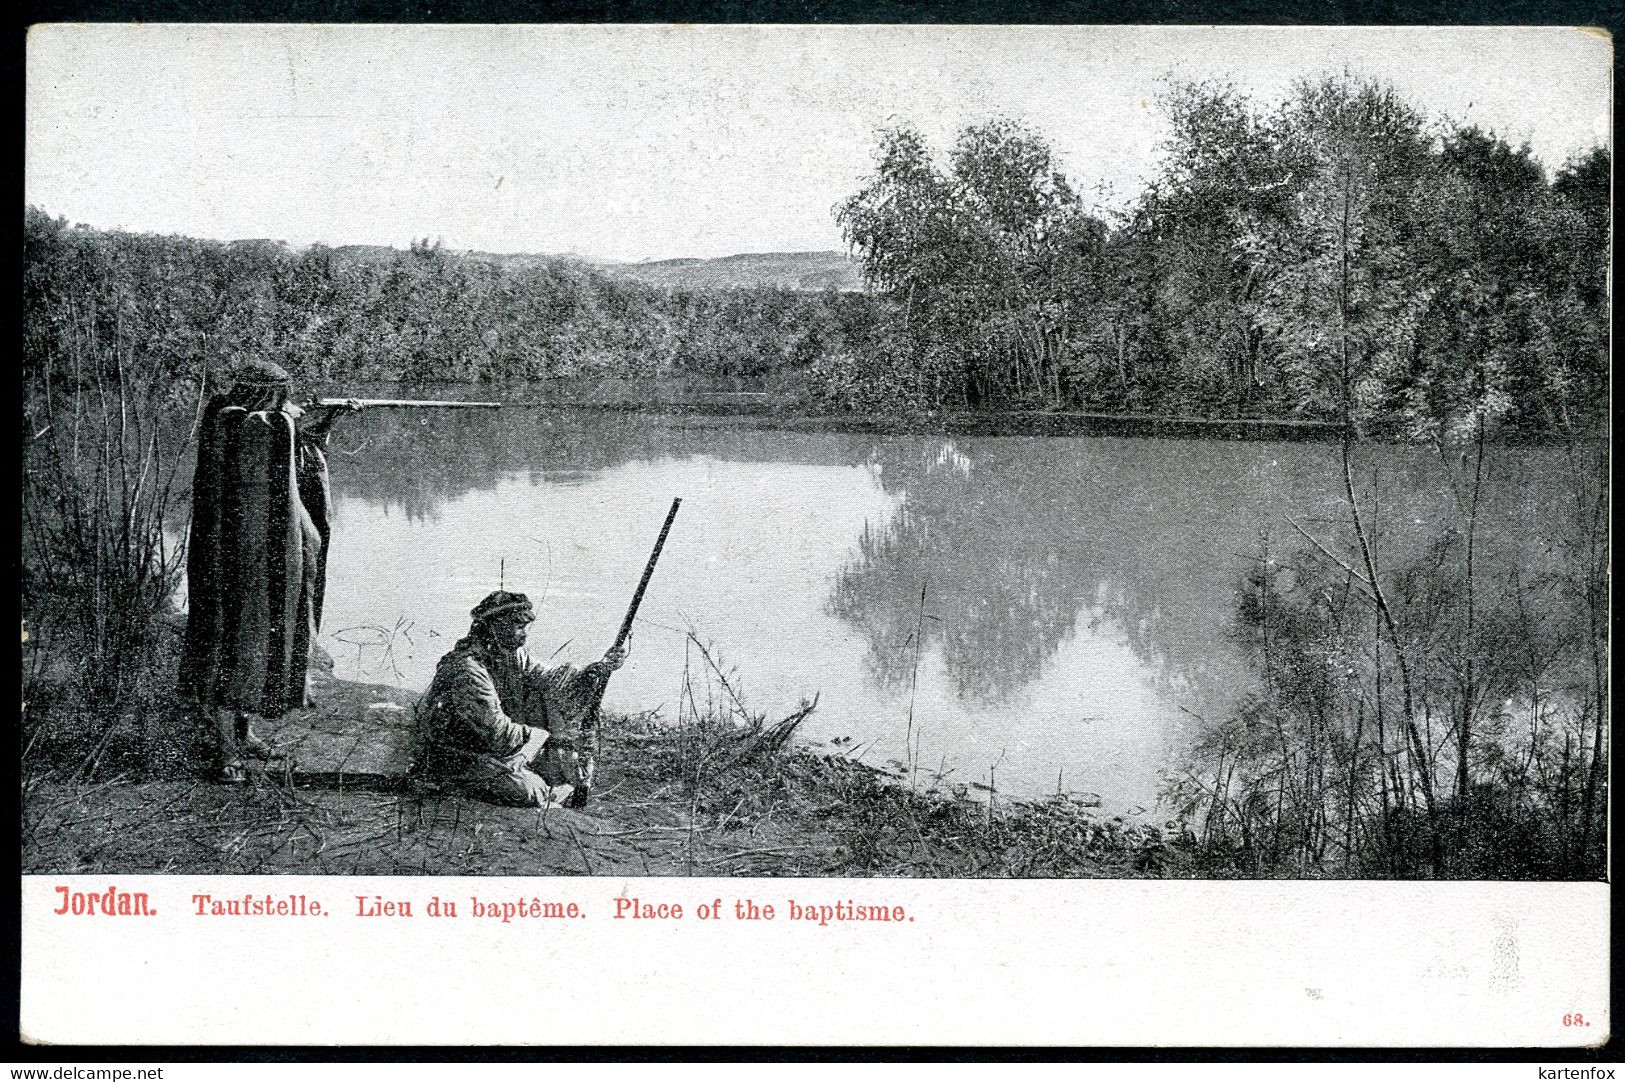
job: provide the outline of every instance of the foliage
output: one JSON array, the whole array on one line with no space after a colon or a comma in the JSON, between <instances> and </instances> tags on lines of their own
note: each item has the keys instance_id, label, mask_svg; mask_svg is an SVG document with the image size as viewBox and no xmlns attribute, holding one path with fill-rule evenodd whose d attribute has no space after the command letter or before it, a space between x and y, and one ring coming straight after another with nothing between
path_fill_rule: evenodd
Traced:
<instances>
[{"instance_id":1,"label":"foliage","mask_svg":"<svg viewBox=\"0 0 1625 1082\"><path fill-rule=\"evenodd\" d=\"M59 328L61 357L25 367L22 503L22 602L25 650L24 699L28 751L49 750L56 764L94 774L117 734L131 736L126 718L145 719L163 697L165 650L175 647L170 632L171 599L182 575L184 547L176 542L186 484L180 474L194 428L187 417L172 424L173 390L144 346L130 337L117 314L107 339L83 304L53 299L44 303L44 316ZM119 285L92 278L85 289L106 293Z\"/></svg>"},{"instance_id":2,"label":"foliage","mask_svg":"<svg viewBox=\"0 0 1625 1082\"><path fill-rule=\"evenodd\" d=\"M955 397L949 389L961 376L954 352L935 342L919 342L905 334L876 335L863 350L843 351L817 359L808 374L817 402L837 412L882 412L900 407L918 411L928 411Z\"/></svg>"},{"instance_id":3,"label":"foliage","mask_svg":"<svg viewBox=\"0 0 1625 1082\"><path fill-rule=\"evenodd\" d=\"M1164 799L1199 828L1200 852L1208 867L1254 874L1499 878L1594 878L1603 875L1605 800L1601 779L1607 711L1606 632L1569 596L1571 563L1563 559L1535 574L1514 564L1475 569L1460 556L1471 535L1461 528L1442 535L1415 560L1384 577L1386 594L1397 615L1397 634L1387 635L1360 579L1312 547L1274 559L1266 545L1238 589L1235 634L1259 676L1260 689L1231 716L1206 725L1184 766L1165 780ZM1408 658L1424 739L1414 746L1404 733L1399 654ZM1430 778L1456 778L1434 808L1426 800ZM1563 521L1556 530L1585 531L1589 524Z\"/></svg>"},{"instance_id":4,"label":"foliage","mask_svg":"<svg viewBox=\"0 0 1625 1082\"><path fill-rule=\"evenodd\" d=\"M897 404L916 404L925 362L951 378L933 394L933 405L996 403L1221 416L1302 415L1430 440L1467 438L1480 426L1542 430L1596 427L1607 371L1608 152L1597 148L1567 163L1551 183L1529 151L1476 128L1432 122L1385 85L1346 76L1299 83L1280 104L1266 107L1225 83L1171 83L1160 101L1171 127L1158 172L1135 203L1105 221L1088 213L1041 135L1006 120L965 128L943 168L917 130L904 126L881 132L874 173L836 214L871 286L895 299L894 328L914 345L877 352L878 391L891 384ZM852 372L837 366L826 371L838 399Z\"/></svg>"},{"instance_id":5,"label":"foliage","mask_svg":"<svg viewBox=\"0 0 1625 1082\"><path fill-rule=\"evenodd\" d=\"M1478 129L1429 119L1384 85L1345 76L1300 83L1278 104L1259 103L1228 84L1171 82L1160 99L1170 128L1155 175L1135 201L1112 214L1090 211L1042 134L1006 118L965 127L942 156L907 124L879 132L874 171L834 212L874 294L807 293L780 289L663 289L560 257L489 258L418 241L407 251L144 236L71 227L33 207L25 215L25 372L62 353L59 309L69 297L106 340L117 323L182 397L202 372L249 355L277 361L308 383L532 380L577 376L738 376L807 372L810 404L829 409L1071 408L1205 416L1309 416L1429 441L1468 439L1479 426L1543 432L1595 430L1607 390L1607 293L1610 153L1597 147L1564 164L1550 180L1528 149Z\"/></svg>"},{"instance_id":6,"label":"foliage","mask_svg":"<svg viewBox=\"0 0 1625 1082\"><path fill-rule=\"evenodd\" d=\"M900 310L902 342L886 339L883 370L894 382L899 403L944 406L1007 401L1030 402L1058 396L1063 371L1073 346L1073 309L1083 303L1106 232L1103 223L1085 213L1077 193L1055 166L1049 145L1041 136L1014 122L999 120L964 129L944 169L934 162L921 134L903 126L881 133L874 177L837 208L837 218L871 285L893 296Z\"/></svg>"},{"instance_id":7,"label":"foliage","mask_svg":"<svg viewBox=\"0 0 1625 1082\"><path fill-rule=\"evenodd\" d=\"M177 389L192 385L205 372L250 356L275 361L307 385L392 381L416 382L533 380L585 375L647 378L678 375L749 376L803 368L864 341L875 321L874 299L862 294L810 293L771 288L716 291L670 290L612 276L565 257L499 263L418 241L407 251L309 247L299 252L269 240L225 243L78 228L30 207L25 218L25 370L37 376L46 364L63 373L64 312L71 308L107 340L114 329L142 347L142 378L152 373Z\"/></svg>"}]
</instances>

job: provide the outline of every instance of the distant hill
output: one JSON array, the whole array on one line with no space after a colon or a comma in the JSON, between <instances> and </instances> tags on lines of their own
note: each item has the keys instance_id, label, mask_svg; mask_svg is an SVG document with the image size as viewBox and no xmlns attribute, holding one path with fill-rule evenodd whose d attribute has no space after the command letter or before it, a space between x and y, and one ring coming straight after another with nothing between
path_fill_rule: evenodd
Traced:
<instances>
[{"instance_id":1,"label":"distant hill","mask_svg":"<svg viewBox=\"0 0 1625 1082\"><path fill-rule=\"evenodd\" d=\"M620 262L570 254L495 253L451 250L453 255L510 268L571 262L588 265L602 273L670 288L723 289L767 286L799 291L862 291L864 287L857 266L844 254L838 251L750 253L709 259L681 258L635 263ZM334 256L345 262L386 262L400 253L396 248L374 245L344 245L332 249ZM242 241L233 244L250 245L278 242Z\"/></svg>"},{"instance_id":2,"label":"distant hill","mask_svg":"<svg viewBox=\"0 0 1625 1082\"><path fill-rule=\"evenodd\" d=\"M663 286L714 289L767 286L806 291L861 291L863 286L857 267L844 253L833 251L816 252L752 253L709 259L672 259L639 263L599 264L604 272Z\"/></svg>"},{"instance_id":3,"label":"distant hill","mask_svg":"<svg viewBox=\"0 0 1625 1082\"><path fill-rule=\"evenodd\" d=\"M494 253L466 250L454 253L464 258L489 263L505 268L513 269L538 266L549 266L564 263L576 263L593 265L594 261L571 254Z\"/></svg>"},{"instance_id":4,"label":"distant hill","mask_svg":"<svg viewBox=\"0 0 1625 1082\"><path fill-rule=\"evenodd\" d=\"M386 262L392 259L398 254L398 250L392 247L377 245L342 245L331 249L334 256L342 261L367 262Z\"/></svg>"}]
</instances>

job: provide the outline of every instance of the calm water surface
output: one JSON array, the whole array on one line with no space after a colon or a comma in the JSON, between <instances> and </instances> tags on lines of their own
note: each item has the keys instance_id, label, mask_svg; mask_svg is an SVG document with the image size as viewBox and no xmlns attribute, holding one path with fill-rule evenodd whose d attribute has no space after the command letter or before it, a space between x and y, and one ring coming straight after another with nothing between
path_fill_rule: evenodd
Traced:
<instances>
[{"instance_id":1,"label":"calm water surface","mask_svg":"<svg viewBox=\"0 0 1625 1082\"><path fill-rule=\"evenodd\" d=\"M749 704L778 718L816 691L821 701L803 734L820 742L850 736L852 753L872 763L903 761L911 711L921 773L1027 794L1065 790L1100 793L1109 809L1154 806L1160 771L1185 748L1199 716L1222 716L1253 681L1229 635L1239 576L1266 537L1278 554L1301 548L1287 517L1334 538L1343 507L1335 447L1312 444L1076 437L886 436L776 430L769 421L513 407L496 413L378 411L344 422L332 441L336 513L323 639L344 677L424 688L440 655L466 630L470 606L501 582L541 601L531 651L585 664L610 645L672 496L684 503L641 612L629 662L611 683L606 703L615 710L675 713L690 627L735 666ZM1451 524L1455 508L1432 450L1386 447L1362 452L1363 478L1376 471L1385 551L1392 567ZM1551 451L1498 449L1481 534L1483 560L1539 561L1558 462Z\"/></svg>"}]
</instances>

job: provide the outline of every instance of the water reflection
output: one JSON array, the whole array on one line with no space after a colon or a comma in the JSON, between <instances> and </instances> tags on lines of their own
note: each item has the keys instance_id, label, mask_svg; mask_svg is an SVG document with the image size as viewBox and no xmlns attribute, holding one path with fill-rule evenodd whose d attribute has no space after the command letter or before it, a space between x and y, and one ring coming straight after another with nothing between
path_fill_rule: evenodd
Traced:
<instances>
[{"instance_id":1,"label":"water reflection","mask_svg":"<svg viewBox=\"0 0 1625 1082\"><path fill-rule=\"evenodd\" d=\"M701 416L652 418L635 412L529 408L520 406L493 413L482 411L379 409L344 423L333 437L334 480L341 494L363 499L387 512L398 509L410 522L438 520L444 506L471 491L493 489L502 478L524 477L532 486L581 484L600 472L632 462L684 458L704 453L742 462L796 461L849 465L855 460L851 451L835 445L823 448L791 434L765 431L733 419Z\"/></svg>"},{"instance_id":2,"label":"water reflection","mask_svg":"<svg viewBox=\"0 0 1625 1082\"><path fill-rule=\"evenodd\" d=\"M692 625L725 647L763 708L792 707L803 693L824 693L810 734L873 745L871 761L906 758L904 731L914 731L927 769L957 767L959 780L985 780L996 761L1000 788L1053 792L1058 782L1149 805L1158 767L1180 746L1187 714L1222 714L1251 682L1229 637L1237 578L1268 530L1278 551L1297 547L1286 516L1332 535L1341 514L1335 452L1325 446L1110 438L885 436L781 431L748 421L592 411L503 409L502 414L377 412L352 421L334 437L333 474L338 500L333 628L411 621L421 647L400 659L399 682L422 687L447 637L455 638L473 601L499 579L547 595L537 645L578 661L607 645L670 496L684 495L684 509L645 609L632 662L612 686L610 705L638 710L671 700L683 666L683 630ZM1448 525L1451 508L1429 452L1385 447L1372 454L1391 561ZM1513 554L1539 534L1539 453L1521 452L1502 466L1483 516L1485 534Z\"/></svg>"},{"instance_id":3,"label":"water reflection","mask_svg":"<svg viewBox=\"0 0 1625 1082\"><path fill-rule=\"evenodd\" d=\"M923 648L939 647L946 661L948 673L959 698L1002 703L1039 677L1062 641L1072 633L1080 612L1073 571L1085 570L1064 565L1056 538L1039 538L1032 544L979 545L957 530L969 524L934 518L924 496L913 492L894 520L881 530L866 529L858 541L858 554L836 577L828 610L862 631L871 646L865 657L866 669L879 685L895 689L909 682L913 671L913 640L917 631Z\"/></svg>"},{"instance_id":4,"label":"water reflection","mask_svg":"<svg viewBox=\"0 0 1625 1082\"><path fill-rule=\"evenodd\" d=\"M910 679L910 657L897 646L908 641L919 621L921 588L927 589L922 639L940 647L960 697L1000 703L1041 678L1062 643L1076 634L1097 638L1104 627L1120 634L1161 688L1203 700L1235 681L1225 643L1239 571L1249 561L1300 548L1289 517L1335 539L1344 517L1335 453L1329 448L1290 444L1062 438L989 438L966 442L898 440L876 445L871 456L885 488L903 499L892 521L859 537L856 555L836 575L829 610L863 631L871 646L865 662L878 684L894 687ZM1437 464L1424 449L1379 448L1385 556L1402 563L1451 521ZM1505 558L1525 558L1525 543L1505 544L1508 535L1532 540L1541 521L1540 505L1522 485L1515 465L1507 463L1508 482L1492 493L1484 517Z\"/></svg>"},{"instance_id":5,"label":"water reflection","mask_svg":"<svg viewBox=\"0 0 1625 1082\"><path fill-rule=\"evenodd\" d=\"M939 645L958 695L982 703L1004 702L1042 677L1062 643L1080 634L1086 640L1121 637L1157 683L1179 689L1209 675L1233 576L1255 523L1273 518L1282 492L1310 488L1320 471L1302 448L1290 447L1286 464L1248 444L1239 459L1218 469L1191 462L1180 445L1141 440L991 438L929 447L898 440L874 449L884 488L904 498L894 520L860 538L856 557L839 572L830 599L830 610L862 630L872 647L865 661L878 681L890 686L909 679L908 659L895 649L915 628L922 583L928 595L924 640Z\"/></svg>"}]
</instances>

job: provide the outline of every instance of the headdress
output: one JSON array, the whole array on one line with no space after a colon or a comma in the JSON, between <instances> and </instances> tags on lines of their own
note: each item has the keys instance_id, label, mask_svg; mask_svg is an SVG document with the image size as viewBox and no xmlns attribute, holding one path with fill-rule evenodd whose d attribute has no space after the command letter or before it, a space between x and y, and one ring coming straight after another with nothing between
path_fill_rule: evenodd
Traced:
<instances>
[{"instance_id":1,"label":"headdress","mask_svg":"<svg viewBox=\"0 0 1625 1082\"><path fill-rule=\"evenodd\" d=\"M226 385L245 388L263 388L286 387L292 384L292 377L284 368L270 361L259 359L244 360L225 372L222 381Z\"/></svg>"},{"instance_id":2,"label":"headdress","mask_svg":"<svg viewBox=\"0 0 1625 1082\"><path fill-rule=\"evenodd\" d=\"M527 620L534 620L535 614L534 607L527 596L521 593L498 590L486 596L470 613L476 625L482 623L499 614L518 611L522 613Z\"/></svg>"}]
</instances>

